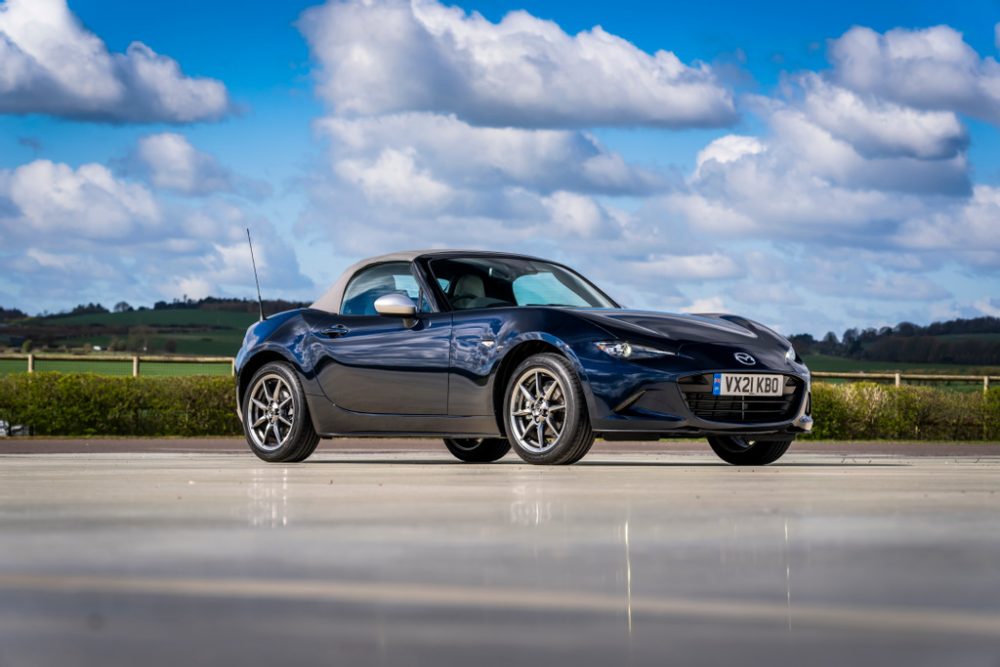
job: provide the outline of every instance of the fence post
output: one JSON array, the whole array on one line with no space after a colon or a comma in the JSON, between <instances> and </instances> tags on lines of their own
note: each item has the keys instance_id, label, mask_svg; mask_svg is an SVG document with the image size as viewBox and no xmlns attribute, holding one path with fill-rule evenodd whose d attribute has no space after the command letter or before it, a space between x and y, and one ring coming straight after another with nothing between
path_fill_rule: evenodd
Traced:
<instances>
[{"instance_id":1,"label":"fence post","mask_svg":"<svg viewBox=\"0 0 1000 667\"><path fill-rule=\"evenodd\" d=\"M232 358L231 359L231 370L232 376L236 377L236 358L234 357Z\"/></svg>"},{"instance_id":2,"label":"fence post","mask_svg":"<svg viewBox=\"0 0 1000 667\"><path fill-rule=\"evenodd\" d=\"M901 385L901 375L898 371L897 373L896 371L894 379L895 383L895 387L900 387Z\"/></svg>"},{"instance_id":3,"label":"fence post","mask_svg":"<svg viewBox=\"0 0 1000 667\"><path fill-rule=\"evenodd\" d=\"M28 353L27 362L27 373L33 373L35 369L35 358L33 353Z\"/></svg>"},{"instance_id":4,"label":"fence post","mask_svg":"<svg viewBox=\"0 0 1000 667\"><path fill-rule=\"evenodd\" d=\"M133 355L132 360L132 377L138 377L139 373L140 365L140 359L138 355Z\"/></svg>"},{"instance_id":5,"label":"fence post","mask_svg":"<svg viewBox=\"0 0 1000 667\"><path fill-rule=\"evenodd\" d=\"M990 386L990 380L989 376L984 376L983 379L983 389L984 393L988 393Z\"/></svg>"}]
</instances>

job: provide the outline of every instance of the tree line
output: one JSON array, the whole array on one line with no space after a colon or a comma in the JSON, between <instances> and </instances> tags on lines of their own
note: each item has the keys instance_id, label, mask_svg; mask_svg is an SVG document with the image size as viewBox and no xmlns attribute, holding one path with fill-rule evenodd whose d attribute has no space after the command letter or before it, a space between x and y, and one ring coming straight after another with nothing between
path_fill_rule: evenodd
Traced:
<instances>
[{"instance_id":1,"label":"tree line","mask_svg":"<svg viewBox=\"0 0 1000 667\"><path fill-rule=\"evenodd\" d=\"M974 365L1000 365L1000 317L980 317L968 319L955 319L923 326L908 322L902 322L893 327L869 328L849 328L840 336L831 331L818 340L809 334L799 334L789 337L800 355L821 354L846 358L888 362L943 363Z\"/></svg>"},{"instance_id":2,"label":"tree line","mask_svg":"<svg viewBox=\"0 0 1000 667\"><path fill-rule=\"evenodd\" d=\"M944 363L975 365L1000 365L1000 317L980 317L936 322L924 326L902 321L893 327L849 328L839 336L832 331L817 340L810 334L797 334L790 337L800 355L821 354L846 358L889 362ZM257 300L211 297L194 300L186 297L169 301L156 301L151 310L197 309L257 313ZM67 311L44 316L50 317L130 312L150 310L147 306L134 307L125 301L119 301L110 310L99 303L80 304ZM272 313L307 306L305 302L272 299L263 301L265 312ZM0 307L0 323L10 323L28 319L29 315L19 309ZM126 339L117 343L129 349L138 341Z\"/></svg>"},{"instance_id":3,"label":"tree line","mask_svg":"<svg viewBox=\"0 0 1000 667\"><path fill-rule=\"evenodd\" d=\"M209 297L196 300L185 297L169 301L156 301L152 307L142 306L134 307L126 301L119 301L110 309L99 303L91 303L79 304L70 309L55 313L41 312L36 317L56 318L82 315L118 313L154 310L181 310L186 309L217 310L235 312L258 313L258 302L254 299L244 299ZM274 313L297 308L306 307L309 303L279 299L264 299L263 304L266 313ZM8 323L28 319L30 315L17 308L5 308L0 305L0 323Z\"/></svg>"}]
</instances>

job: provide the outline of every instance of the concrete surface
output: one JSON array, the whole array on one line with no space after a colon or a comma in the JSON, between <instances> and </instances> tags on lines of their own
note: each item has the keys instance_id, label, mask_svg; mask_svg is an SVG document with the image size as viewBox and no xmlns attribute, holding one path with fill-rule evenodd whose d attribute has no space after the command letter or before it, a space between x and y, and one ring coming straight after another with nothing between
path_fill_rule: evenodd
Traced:
<instances>
[{"instance_id":1,"label":"concrete surface","mask_svg":"<svg viewBox=\"0 0 1000 667\"><path fill-rule=\"evenodd\" d=\"M83 453L248 453L247 444L243 437L132 438L120 437L73 438L72 437L0 437L0 454ZM1000 442L964 441L796 441L791 451L798 454L812 453L860 457L872 455L965 457L1000 456ZM419 457L424 453L440 454L443 448L440 440L411 438L340 438L322 440L317 451L321 453L378 453L407 452ZM588 457L604 454L618 455L640 453L663 454L703 454L709 451L705 439L692 440L669 440L637 442L629 441L609 442L598 440Z\"/></svg>"},{"instance_id":2,"label":"concrete surface","mask_svg":"<svg viewBox=\"0 0 1000 667\"><path fill-rule=\"evenodd\" d=\"M456 463L435 443L334 443L302 465L269 465L222 447L196 447L188 440L186 452L164 445L161 452L0 454L0 666L43 665L399 664L403 665L830 664L1000 665L1000 458L994 445L963 456L908 455L796 448L775 467L739 469L723 465L700 443L657 450L631 443L602 445L576 467L549 468L522 465L513 455L494 465Z\"/></svg>"}]
</instances>

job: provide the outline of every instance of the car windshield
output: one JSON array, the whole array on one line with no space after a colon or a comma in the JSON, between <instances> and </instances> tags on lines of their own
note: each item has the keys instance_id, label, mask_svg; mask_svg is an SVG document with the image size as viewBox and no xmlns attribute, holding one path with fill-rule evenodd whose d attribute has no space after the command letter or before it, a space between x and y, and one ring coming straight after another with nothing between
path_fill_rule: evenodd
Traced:
<instances>
[{"instance_id":1,"label":"car windshield","mask_svg":"<svg viewBox=\"0 0 1000 667\"><path fill-rule=\"evenodd\" d=\"M617 306L583 277L563 267L542 261L509 257L468 257L431 260L429 264L433 275L441 287L453 309L460 310L479 308L546 305L553 306L612 308Z\"/></svg>"}]
</instances>

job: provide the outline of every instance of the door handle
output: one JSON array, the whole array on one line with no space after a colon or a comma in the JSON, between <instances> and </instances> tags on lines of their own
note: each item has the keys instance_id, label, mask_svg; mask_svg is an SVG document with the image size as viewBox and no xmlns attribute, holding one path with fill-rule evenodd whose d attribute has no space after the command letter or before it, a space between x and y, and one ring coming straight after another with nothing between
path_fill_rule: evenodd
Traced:
<instances>
[{"instance_id":1,"label":"door handle","mask_svg":"<svg viewBox=\"0 0 1000 667\"><path fill-rule=\"evenodd\" d=\"M323 335L333 338L342 336L349 333L350 329L342 324L336 324L322 330Z\"/></svg>"}]
</instances>

